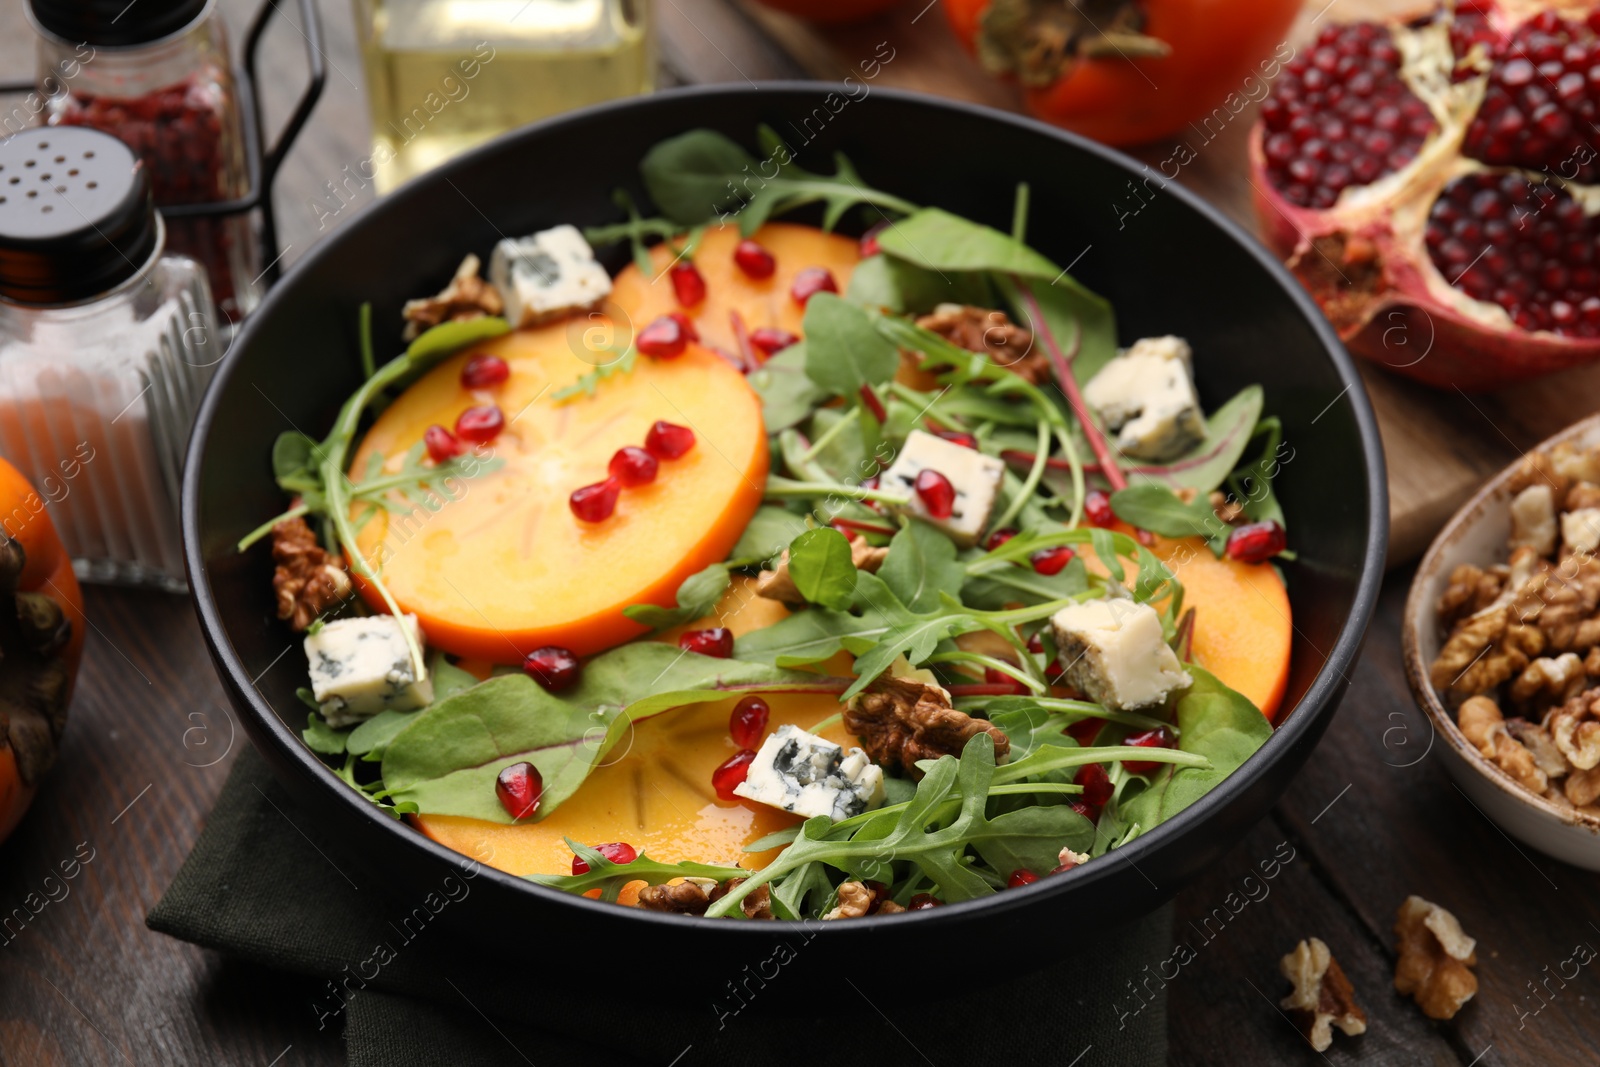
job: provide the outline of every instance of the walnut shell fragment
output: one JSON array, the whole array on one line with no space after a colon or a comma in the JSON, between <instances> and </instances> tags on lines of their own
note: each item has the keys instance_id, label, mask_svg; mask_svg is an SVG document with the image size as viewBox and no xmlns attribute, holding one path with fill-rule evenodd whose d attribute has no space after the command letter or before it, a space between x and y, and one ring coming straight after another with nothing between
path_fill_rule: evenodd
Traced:
<instances>
[{"instance_id":1,"label":"walnut shell fragment","mask_svg":"<svg viewBox=\"0 0 1600 1067\"><path fill-rule=\"evenodd\" d=\"M968 740L979 733L987 733L993 738L996 763L1001 762L1009 754L1010 743L1006 733L986 720L975 718L953 708L944 690L911 678L879 677L848 703L842 717L845 727L858 736L865 751L877 763L885 767L900 767L911 778L920 779L923 773L916 766L918 761L960 754Z\"/></svg>"},{"instance_id":2,"label":"walnut shell fragment","mask_svg":"<svg viewBox=\"0 0 1600 1067\"><path fill-rule=\"evenodd\" d=\"M1280 971L1293 985L1293 990L1279 1002L1316 1052L1325 1051L1332 1043L1334 1026L1351 1037L1367 1030L1367 1015L1355 1001L1351 984L1327 945L1318 938L1313 937L1302 941L1280 961Z\"/></svg>"},{"instance_id":3,"label":"walnut shell fragment","mask_svg":"<svg viewBox=\"0 0 1600 1067\"><path fill-rule=\"evenodd\" d=\"M1450 1020L1477 993L1478 981L1471 968L1476 965L1475 940L1466 935L1452 913L1416 895L1407 896L1398 913L1394 929L1397 939L1397 959L1394 982L1397 991L1413 998L1426 1016L1439 1020Z\"/></svg>"}]
</instances>

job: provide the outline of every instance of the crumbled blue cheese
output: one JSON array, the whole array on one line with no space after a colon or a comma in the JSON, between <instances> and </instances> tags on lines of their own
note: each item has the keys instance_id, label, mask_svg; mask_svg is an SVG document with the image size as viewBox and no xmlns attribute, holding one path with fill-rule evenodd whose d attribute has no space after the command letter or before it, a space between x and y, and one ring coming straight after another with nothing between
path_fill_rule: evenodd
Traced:
<instances>
[{"instance_id":1,"label":"crumbled blue cheese","mask_svg":"<svg viewBox=\"0 0 1600 1067\"><path fill-rule=\"evenodd\" d=\"M421 678L416 677L400 619L389 614L332 621L304 639L314 699L321 705L321 713L330 726L341 727L364 720L384 710L412 710L429 704L433 697L432 683L425 671ZM415 614L402 617L420 644L422 637Z\"/></svg>"},{"instance_id":2,"label":"crumbled blue cheese","mask_svg":"<svg viewBox=\"0 0 1600 1067\"><path fill-rule=\"evenodd\" d=\"M1205 439L1206 424L1193 380L1191 349L1184 339L1173 336L1142 339L1110 361L1083 387L1083 398L1115 439L1115 447L1127 456L1161 463L1181 455Z\"/></svg>"},{"instance_id":3,"label":"crumbled blue cheese","mask_svg":"<svg viewBox=\"0 0 1600 1067\"><path fill-rule=\"evenodd\" d=\"M562 225L519 239L503 239L495 245L490 262L490 279L503 298L506 317L513 327L533 326L576 310L593 307L611 293L611 280L605 269L595 260L592 249L575 226Z\"/></svg>"},{"instance_id":4,"label":"crumbled blue cheese","mask_svg":"<svg viewBox=\"0 0 1600 1067\"><path fill-rule=\"evenodd\" d=\"M1192 679L1166 641L1158 614L1150 605L1124 599L1100 599L1065 607L1052 616L1050 622L1062 663L1066 664L1064 682L1082 691L1091 700L1115 711L1142 708L1162 703L1172 691L1190 686Z\"/></svg>"},{"instance_id":5,"label":"crumbled blue cheese","mask_svg":"<svg viewBox=\"0 0 1600 1067\"><path fill-rule=\"evenodd\" d=\"M750 765L746 780L733 789L738 796L806 817L822 815L837 821L880 806L884 802L883 773L860 748L852 747L847 751L838 745L786 723L764 741Z\"/></svg>"},{"instance_id":6,"label":"crumbled blue cheese","mask_svg":"<svg viewBox=\"0 0 1600 1067\"><path fill-rule=\"evenodd\" d=\"M974 544L987 525L997 499L1005 469L1001 460L920 430L912 430L894 463L880 478L882 488L906 494L911 500L902 510L925 520L943 531L961 547ZM952 515L942 519L932 517L915 491L916 476L924 469L932 469L945 476L956 492Z\"/></svg>"}]
</instances>

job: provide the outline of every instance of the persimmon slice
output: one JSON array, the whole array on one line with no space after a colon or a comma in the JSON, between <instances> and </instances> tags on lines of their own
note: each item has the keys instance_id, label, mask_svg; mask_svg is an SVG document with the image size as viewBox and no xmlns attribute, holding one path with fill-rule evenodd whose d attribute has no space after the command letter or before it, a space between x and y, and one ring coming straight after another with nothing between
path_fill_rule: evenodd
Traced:
<instances>
[{"instance_id":1,"label":"persimmon slice","mask_svg":"<svg viewBox=\"0 0 1600 1067\"><path fill-rule=\"evenodd\" d=\"M741 374L713 352L695 344L671 361L639 358L633 370L600 380L593 395L558 401L554 397L604 358L593 346L612 335L609 322L595 315L528 331L516 331L442 362L386 408L362 442L351 465L352 478L364 478L373 452L384 456L384 470L395 470L431 424L452 426L463 409L497 403L504 414L506 428L484 449L502 466L456 485L455 498L397 513L381 511L368 518L357 539L364 558L375 565L403 611L417 614L430 644L467 658L509 663L546 644L590 655L645 632L621 613L635 602L671 605L684 578L726 557L761 500L769 461L759 401ZM609 459L623 446L641 445L656 419L691 427L697 440L687 455L663 462L653 484L622 490L614 515L600 523L581 522L568 507L572 491L606 479ZM460 382L461 366L475 353L497 354L510 365L510 379L492 389L468 390ZM362 582L367 601L382 607L375 590Z\"/></svg>"},{"instance_id":2,"label":"persimmon slice","mask_svg":"<svg viewBox=\"0 0 1600 1067\"><path fill-rule=\"evenodd\" d=\"M681 311L689 316L706 344L734 359L744 356L732 322L736 311L747 329L778 328L800 337L804 307L790 295L795 276L807 268L820 267L831 271L842 293L860 256L856 240L799 224L776 222L765 224L751 237L774 255L777 269L768 279L751 279L733 262L733 250L742 238L735 224L707 228L692 260L706 282L707 298L689 309L678 305L671 281L662 271L674 258L669 247L660 244L651 250L658 274L654 279L646 278L632 263L615 277L610 303L627 315L636 331L668 312Z\"/></svg>"}]
</instances>

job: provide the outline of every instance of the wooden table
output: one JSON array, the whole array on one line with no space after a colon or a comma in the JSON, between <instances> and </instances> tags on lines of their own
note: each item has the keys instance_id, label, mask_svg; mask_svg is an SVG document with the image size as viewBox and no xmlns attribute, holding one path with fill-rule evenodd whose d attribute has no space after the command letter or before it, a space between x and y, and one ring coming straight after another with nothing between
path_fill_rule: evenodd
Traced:
<instances>
[{"instance_id":1,"label":"wooden table","mask_svg":"<svg viewBox=\"0 0 1600 1067\"><path fill-rule=\"evenodd\" d=\"M1313 759L1274 812L1202 880L1179 895L1178 937L1195 955L1167 985L1173 1064L1315 1063L1315 1059L1274 1005L1285 989L1276 960L1303 936L1319 935L1333 947L1372 1019L1365 1038L1339 1040L1324 1058L1331 1063L1550 1064L1600 1060L1593 967L1562 985L1550 978L1579 944L1600 945L1600 879L1533 854L1504 837L1451 785L1403 683L1397 623L1409 574L1394 572L1342 711ZM185 600L103 588L90 591L88 653L62 757L22 828L0 848L0 914L12 910L83 843L94 855L77 879L0 950L0 1066L25 1067L110 1063L296 1065L343 1063L339 1040L315 1029L312 982L254 968L146 931L142 920L191 847L237 748L246 743L229 714ZM880 23L823 35L716 0L662 0L663 58L669 80L704 81L823 75L853 48L894 41L901 83L944 89L961 80L1005 106L1005 91L967 78L937 13L915 0ZM1395 473L1397 486L1466 481L1549 431L1553 417L1593 404L1571 396L1594 376L1572 376L1475 402L1407 387L1374 372L1368 381L1381 409L1410 420L1405 450L1425 466ZM278 188L282 236L291 262L321 236L311 201L344 164L365 155L365 117L349 10L336 2L324 6L330 76L326 95ZM1451 907L1480 944L1482 992L1452 1024L1432 1024L1391 991L1393 913L1409 892ZM1132 990L1162 971L1163 960L1107 960L1101 985L1062 993L1101 1002L1112 1016L1140 1008ZM1239 177L1243 145L1222 141L1188 180L1248 223ZM19 75L32 63L18 4L0 14L0 72ZM271 52L277 99L296 82L299 39L280 29ZM1040 1034L1072 1063L1075 1035ZM1274 880L1260 877L1260 861L1291 856ZM245 22L245 0L222 0L235 28ZM1377 0L1343 0L1350 14ZM326 222L326 233L351 215L347 209ZM1443 492L1426 495L1435 512Z\"/></svg>"}]
</instances>

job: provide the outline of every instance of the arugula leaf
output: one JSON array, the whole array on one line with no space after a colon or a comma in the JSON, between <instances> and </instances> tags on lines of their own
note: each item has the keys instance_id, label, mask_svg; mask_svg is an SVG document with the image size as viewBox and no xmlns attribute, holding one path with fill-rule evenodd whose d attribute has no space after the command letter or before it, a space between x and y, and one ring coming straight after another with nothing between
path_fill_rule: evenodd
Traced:
<instances>
[{"instance_id":1,"label":"arugula leaf","mask_svg":"<svg viewBox=\"0 0 1600 1067\"><path fill-rule=\"evenodd\" d=\"M676 607L668 608L647 604L635 604L624 608L623 615L637 622L658 629L679 625L704 617L712 613L731 583L729 563L724 562L711 565L683 580L676 594Z\"/></svg>"},{"instance_id":2,"label":"arugula leaf","mask_svg":"<svg viewBox=\"0 0 1600 1067\"><path fill-rule=\"evenodd\" d=\"M890 540L889 552L877 574L883 582L907 608L914 612L927 612L939 606L939 593L960 588L965 576L965 566L957 561L955 545L933 526L914 518Z\"/></svg>"},{"instance_id":3,"label":"arugula leaf","mask_svg":"<svg viewBox=\"0 0 1600 1067\"><path fill-rule=\"evenodd\" d=\"M1150 483L1164 485L1172 489L1189 488L1203 495L1221 486L1238 464L1250 441L1260 433L1257 427L1264 400L1261 387L1252 385L1243 389L1208 416L1206 438L1182 457L1161 465L1130 466L1124 469L1130 484Z\"/></svg>"},{"instance_id":4,"label":"arugula leaf","mask_svg":"<svg viewBox=\"0 0 1600 1067\"><path fill-rule=\"evenodd\" d=\"M1111 505L1117 516L1132 525L1167 537L1178 538L1197 536L1206 540L1214 552L1220 556L1232 527L1217 518L1207 496L1198 496L1186 504L1169 489L1161 485L1147 483L1130 486L1111 495Z\"/></svg>"},{"instance_id":5,"label":"arugula leaf","mask_svg":"<svg viewBox=\"0 0 1600 1067\"><path fill-rule=\"evenodd\" d=\"M862 203L903 214L915 210L914 204L866 185L842 153L834 155L836 174L829 176L808 172L793 162L793 151L769 129L763 126L759 134L767 158L760 161L727 136L709 129L696 129L658 143L644 156L640 173L654 203L673 221L692 225L738 213L741 232L748 237L770 217L816 202L824 203L824 229L831 229L850 207Z\"/></svg>"},{"instance_id":6,"label":"arugula leaf","mask_svg":"<svg viewBox=\"0 0 1600 1067\"><path fill-rule=\"evenodd\" d=\"M445 322L428 329L410 343L403 358L413 365L407 368L411 373L418 373L442 359L472 345L495 338L510 331L510 324L502 317L484 316L478 318Z\"/></svg>"},{"instance_id":7,"label":"arugula leaf","mask_svg":"<svg viewBox=\"0 0 1600 1067\"><path fill-rule=\"evenodd\" d=\"M565 838L574 855L588 862L589 870L580 875L525 875L529 881L581 896L598 888L601 892L599 899L615 903L622 888L633 882L643 881L651 885L661 884L679 878L709 878L720 882L746 876L750 872L738 867L725 867L691 862L669 863L653 860L643 851L632 861L626 864L615 863L594 848Z\"/></svg>"},{"instance_id":8,"label":"arugula leaf","mask_svg":"<svg viewBox=\"0 0 1600 1067\"><path fill-rule=\"evenodd\" d=\"M1080 554L1055 575L1044 575L1027 566L1015 566L989 571L979 576L968 577L961 586L960 600L970 607L996 611L1014 603L1034 604L1077 596L1089 588L1087 569Z\"/></svg>"},{"instance_id":9,"label":"arugula leaf","mask_svg":"<svg viewBox=\"0 0 1600 1067\"><path fill-rule=\"evenodd\" d=\"M1020 868L1041 874L1052 870L1059 864L1059 854L1064 845L1083 852L1089 848L1095 836L1095 825L1065 804L1034 804L991 817L971 838L970 845L995 872L1005 875Z\"/></svg>"},{"instance_id":10,"label":"arugula leaf","mask_svg":"<svg viewBox=\"0 0 1600 1067\"><path fill-rule=\"evenodd\" d=\"M1210 763L1205 767L1164 767L1154 773L1147 785L1130 782L1117 805L1117 816L1123 826L1137 825L1144 833L1194 803L1239 767L1266 742L1273 730L1265 716L1245 697L1222 684L1212 674L1193 664L1185 665L1194 681L1176 699L1175 717L1179 732L1179 751L1204 756Z\"/></svg>"},{"instance_id":11,"label":"arugula leaf","mask_svg":"<svg viewBox=\"0 0 1600 1067\"><path fill-rule=\"evenodd\" d=\"M757 509L731 553L731 558L773 560L798 536L808 528L804 516L774 505L763 505Z\"/></svg>"},{"instance_id":12,"label":"arugula leaf","mask_svg":"<svg viewBox=\"0 0 1600 1067\"><path fill-rule=\"evenodd\" d=\"M317 469L321 462L320 444L298 430L289 430L280 434L274 443L271 459L275 481L288 492L321 494L321 484Z\"/></svg>"},{"instance_id":13,"label":"arugula leaf","mask_svg":"<svg viewBox=\"0 0 1600 1067\"><path fill-rule=\"evenodd\" d=\"M1060 349L1078 383L1084 384L1118 353L1115 317L1109 302L1081 285L1069 276L1063 275L1053 281L1037 279L1007 279L1001 288L1009 293L1016 318L1034 331L1036 345L1052 340ZM1022 290L1028 294L1027 300L1021 297Z\"/></svg>"},{"instance_id":14,"label":"arugula leaf","mask_svg":"<svg viewBox=\"0 0 1600 1067\"><path fill-rule=\"evenodd\" d=\"M779 352L750 373L746 379L761 398L763 420L768 433L773 434L797 425L810 416L814 410L833 396L831 391L820 386L806 373L806 345L803 341Z\"/></svg>"},{"instance_id":15,"label":"arugula leaf","mask_svg":"<svg viewBox=\"0 0 1600 1067\"><path fill-rule=\"evenodd\" d=\"M641 217L630 194L625 189L616 189L613 194L613 202L626 213L626 220L615 224L584 228L584 239L591 245L603 245L622 240L629 241L631 254L635 265L644 278L649 279L656 277L656 270L646 242L651 237L664 240L676 235L683 228L666 219Z\"/></svg>"},{"instance_id":16,"label":"arugula leaf","mask_svg":"<svg viewBox=\"0 0 1600 1067\"><path fill-rule=\"evenodd\" d=\"M855 651L870 648L891 626L881 613L869 608L860 615L814 607L790 615L774 624L738 637L735 643L735 654L741 660L774 664L779 667L798 667L823 661L843 650Z\"/></svg>"},{"instance_id":17,"label":"arugula leaf","mask_svg":"<svg viewBox=\"0 0 1600 1067\"><path fill-rule=\"evenodd\" d=\"M318 753L328 755L337 755L345 753L348 732L335 729L328 724L318 712L312 712L308 717L307 727L302 733L302 738L309 748Z\"/></svg>"},{"instance_id":18,"label":"arugula leaf","mask_svg":"<svg viewBox=\"0 0 1600 1067\"><path fill-rule=\"evenodd\" d=\"M840 532L830 528L815 528L801 534L790 544L788 564L790 577L802 596L810 603L835 610L844 610L853 603L857 574L849 542Z\"/></svg>"},{"instance_id":19,"label":"arugula leaf","mask_svg":"<svg viewBox=\"0 0 1600 1067\"><path fill-rule=\"evenodd\" d=\"M701 656L658 642L638 642L618 647L587 662L580 684L560 695L549 693L522 673L499 675L438 702L419 713L387 744L382 761L383 780L392 798L416 804L424 813L468 816L504 824L512 821L497 800L493 781L503 767L527 759L540 770L545 790L536 818L543 818L565 801L625 733L630 722L680 706L726 698L730 693L779 690L836 691L843 683L811 674L784 671L765 665Z\"/></svg>"},{"instance_id":20,"label":"arugula leaf","mask_svg":"<svg viewBox=\"0 0 1600 1067\"><path fill-rule=\"evenodd\" d=\"M899 348L876 329L871 313L833 294L819 291L807 303L802 326L805 337L805 371L811 380L832 394L854 399L864 385L878 386L893 377L899 365Z\"/></svg>"}]
</instances>

